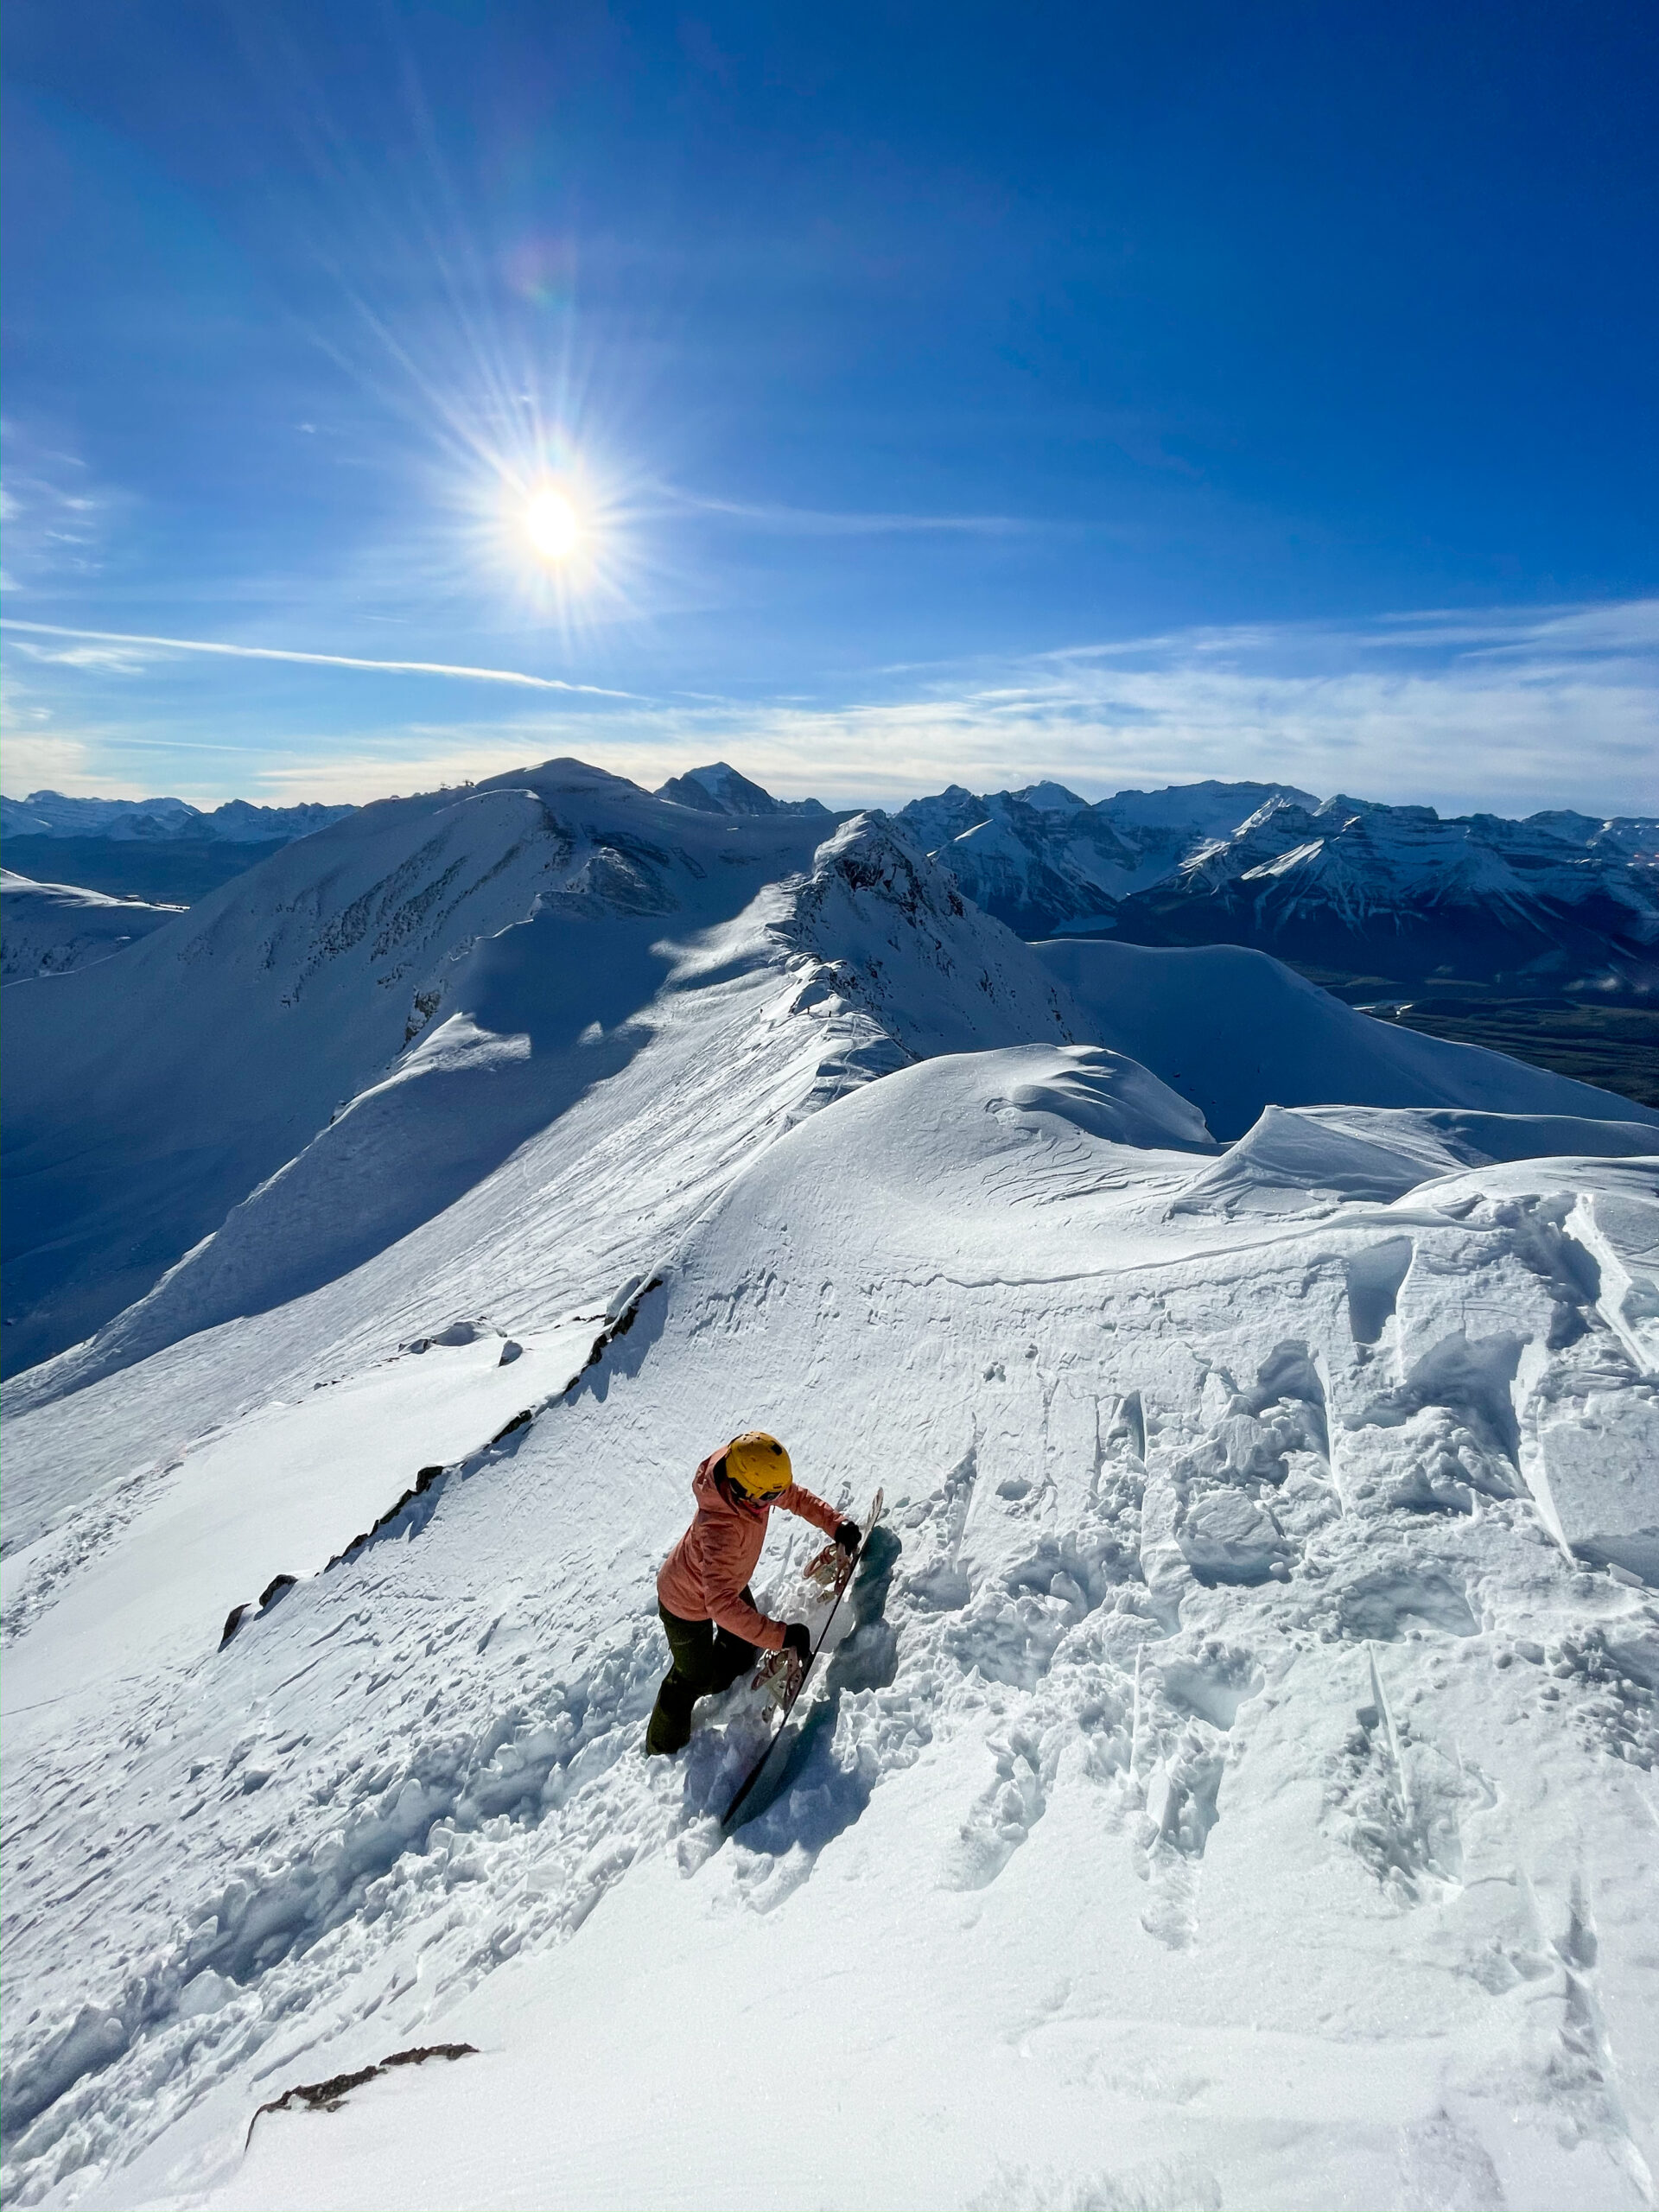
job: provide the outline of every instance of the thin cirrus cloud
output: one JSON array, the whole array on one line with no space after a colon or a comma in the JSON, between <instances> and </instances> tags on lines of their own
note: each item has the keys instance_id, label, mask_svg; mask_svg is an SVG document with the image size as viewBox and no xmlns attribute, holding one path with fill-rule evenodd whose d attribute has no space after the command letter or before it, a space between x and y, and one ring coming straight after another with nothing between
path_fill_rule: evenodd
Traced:
<instances>
[{"instance_id":1,"label":"thin cirrus cloud","mask_svg":"<svg viewBox=\"0 0 1659 2212\"><path fill-rule=\"evenodd\" d=\"M1039 526L1023 518L994 515L823 511L772 503L752 503L712 498L683 492L674 494L671 504L679 510L745 524L753 528L786 536L835 537L934 533L995 536L1025 533Z\"/></svg>"},{"instance_id":2,"label":"thin cirrus cloud","mask_svg":"<svg viewBox=\"0 0 1659 2212\"><path fill-rule=\"evenodd\" d=\"M239 778L229 760L200 787L181 758L194 797L268 793L359 799L499 772L556 753L575 753L651 785L698 762L724 756L782 795L892 806L955 781L983 791L1057 779L1093 799L1120 789L1214 779L1274 780L1379 800L1520 814L1560 805L1605 815L1659 812L1659 624L1651 601L1524 609L1433 609L1345 625L1211 626L1001 658L873 669L840 696L594 694L537 714L524 696L501 695L502 711L442 722L430 719L247 743ZM135 729L100 733L87 755L61 774L119 776L125 745L168 746ZM61 784L46 731L36 735L39 780ZM346 667L411 666L339 657Z\"/></svg>"},{"instance_id":3,"label":"thin cirrus cloud","mask_svg":"<svg viewBox=\"0 0 1659 2212\"><path fill-rule=\"evenodd\" d=\"M30 659L45 665L118 674L140 674L150 664L150 658L130 647L110 645L78 644L55 649L14 638L13 647Z\"/></svg>"},{"instance_id":4,"label":"thin cirrus cloud","mask_svg":"<svg viewBox=\"0 0 1659 2212\"><path fill-rule=\"evenodd\" d=\"M1415 651L1433 657L1449 674L1465 663L1471 671L1483 660L1536 657L1541 668L1566 655L1599 657L1608 668L1619 658L1643 658L1659 653L1659 598L1590 604L1568 603L1531 607L1436 608L1393 612L1354 623L1313 622L1211 625L1122 639L1067 645L1024 658L1027 666L1147 658L1166 663L1225 662L1242 665L1255 656L1280 670L1338 662L1347 666L1373 660L1380 666L1397 664L1401 656Z\"/></svg>"},{"instance_id":5,"label":"thin cirrus cloud","mask_svg":"<svg viewBox=\"0 0 1659 2212\"><path fill-rule=\"evenodd\" d=\"M108 632L0 617L0 629L82 640L104 647L188 652L238 659L270 661L388 674L404 674L483 682L561 693L623 699L630 695L602 687L534 675L523 671L404 659L385 659L143 634ZM72 664L116 667L116 660L69 653L52 657ZM130 672L140 664L129 659L123 665Z\"/></svg>"},{"instance_id":6,"label":"thin cirrus cloud","mask_svg":"<svg viewBox=\"0 0 1659 2212\"><path fill-rule=\"evenodd\" d=\"M1654 772L1656 685L1652 671L1588 639L1596 632L1625 636L1634 622L1582 623L1585 649L1567 661L1550 630L1561 618L1535 617L1535 658L1491 658L1479 650L1408 665L1395 654L1356 654L1357 636L1261 629L1198 632L1134 642L1108 655L1092 648L903 674L852 700L681 698L637 702L602 713L575 703L554 726L525 719L385 734L385 745L314 766L291 757L273 772L277 788L303 797L320 772L337 795L356 797L433 776L487 775L555 751L577 753L649 785L710 758L726 757L779 794L892 806L955 781L983 791L1057 779L1090 799L1122 789L1204 779L1259 779L1459 813L1479 807L1516 815L1559 805L1603 814L1653 814L1659 802Z\"/></svg>"}]
</instances>

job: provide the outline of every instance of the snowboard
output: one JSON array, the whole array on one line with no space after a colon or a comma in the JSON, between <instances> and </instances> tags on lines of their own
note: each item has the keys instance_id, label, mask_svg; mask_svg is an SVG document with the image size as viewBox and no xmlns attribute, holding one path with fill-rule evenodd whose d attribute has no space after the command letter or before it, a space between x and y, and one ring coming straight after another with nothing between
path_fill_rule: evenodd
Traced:
<instances>
[{"instance_id":1,"label":"snowboard","mask_svg":"<svg viewBox=\"0 0 1659 2212\"><path fill-rule=\"evenodd\" d=\"M858 1549L849 1556L832 1539L808 1562L800 1577L808 1605L815 1595L826 1601L820 1624L812 1629L812 1651L804 1662L795 1653L766 1652L751 1676L751 1687L763 1705L775 1708L779 1716L774 1730L735 1793L722 1819L721 1827L728 1829L759 1780L785 1729L797 1700L827 1637L871 1535L884 1510L884 1493L878 1491L861 1524Z\"/></svg>"}]
</instances>

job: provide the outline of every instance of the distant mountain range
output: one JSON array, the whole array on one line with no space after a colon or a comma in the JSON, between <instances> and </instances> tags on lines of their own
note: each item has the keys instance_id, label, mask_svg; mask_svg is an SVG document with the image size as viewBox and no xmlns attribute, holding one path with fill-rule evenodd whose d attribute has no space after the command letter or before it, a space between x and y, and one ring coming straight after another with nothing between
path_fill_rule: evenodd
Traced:
<instances>
[{"instance_id":1,"label":"distant mountain range","mask_svg":"<svg viewBox=\"0 0 1659 2212\"><path fill-rule=\"evenodd\" d=\"M1404 987L1437 977L1522 994L1648 995L1659 988L1659 817L1599 817L1559 810L1516 821L1484 813L1442 819L1433 809L1315 795L1287 785L1210 780L1089 802L1052 781L982 796L957 785L897 810L896 823L950 870L966 895L1024 938L1099 934L1143 945L1247 944L1306 967ZM257 807L236 800L207 813L174 798L132 802L67 798L43 791L0 805L8 863L29 874L126 895L187 899L355 810L343 806ZM782 802L723 761L669 779L655 797L717 817L819 819L826 832L846 816L810 799Z\"/></svg>"},{"instance_id":2,"label":"distant mountain range","mask_svg":"<svg viewBox=\"0 0 1659 2212\"><path fill-rule=\"evenodd\" d=\"M1172 876L1191 855L1228 838L1255 810L1284 798L1314 806L1314 798L1287 785L1208 781L1150 792L1125 791L1092 805L1052 781L981 798L957 785L900 809L896 818L930 852L946 861L965 892L1021 936L1038 939L1065 931L1111 926L1121 901Z\"/></svg>"},{"instance_id":3,"label":"distant mountain range","mask_svg":"<svg viewBox=\"0 0 1659 2212\"><path fill-rule=\"evenodd\" d=\"M266 807L236 799L207 812L170 796L134 801L72 797L41 790L21 800L0 797L0 842L7 867L41 883L73 886L106 895L166 904L194 902L292 842L358 810L350 806L304 804L289 807Z\"/></svg>"},{"instance_id":4,"label":"distant mountain range","mask_svg":"<svg viewBox=\"0 0 1659 2212\"><path fill-rule=\"evenodd\" d=\"M1105 933L1144 945L1248 944L1298 963L1410 982L1438 975L1548 993L1586 987L1649 993L1659 987L1659 820L1548 811L1516 822L1485 813L1442 819L1429 807L1389 806L1338 795L1321 802L1294 787L1210 782L1154 792L1124 792L1093 805L1052 783L980 798L957 787L901 809L897 819L950 868L965 893L1023 937Z\"/></svg>"},{"instance_id":5,"label":"distant mountain range","mask_svg":"<svg viewBox=\"0 0 1659 2212\"><path fill-rule=\"evenodd\" d=\"M41 790L20 801L0 797L0 831L5 837L96 838L152 843L185 840L235 843L285 843L357 811L353 806L303 804L289 807L266 807L233 799L208 812L173 797L132 801L72 797Z\"/></svg>"}]
</instances>

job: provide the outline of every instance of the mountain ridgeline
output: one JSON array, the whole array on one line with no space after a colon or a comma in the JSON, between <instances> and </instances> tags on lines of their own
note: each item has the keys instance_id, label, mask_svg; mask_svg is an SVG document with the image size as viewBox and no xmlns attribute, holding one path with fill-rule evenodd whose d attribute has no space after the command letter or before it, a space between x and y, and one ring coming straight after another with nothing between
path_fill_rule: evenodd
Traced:
<instances>
[{"instance_id":1,"label":"mountain ridgeline","mask_svg":"<svg viewBox=\"0 0 1659 2212\"><path fill-rule=\"evenodd\" d=\"M1395 989L1465 986L1527 998L1587 993L1596 1003L1643 1003L1659 988L1659 819L1545 811L1519 821L1484 813L1442 819L1431 807L1385 805L1339 794L1324 800L1289 785L1210 780L1088 802L1054 782L979 796L957 785L899 808L893 818L982 909L1027 939L1095 934L1147 946L1250 945L1333 982ZM7 864L25 875L123 897L185 902L355 810L337 806L258 807L235 801L206 814L174 798L132 802L69 798L45 791L0 804ZM655 796L715 818L791 818L826 831L846 816L810 799L782 802L725 762L671 778Z\"/></svg>"},{"instance_id":2,"label":"mountain ridgeline","mask_svg":"<svg viewBox=\"0 0 1659 2212\"><path fill-rule=\"evenodd\" d=\"M1031 1043L1085 1043L1126 1053L1198 1108L1217 1138L1240 1136L1267 1106L1343 1103L1580 1115L1611 1110L1604 1091L1389 1027L1338 1003L1256 950L1067 940L1033 945L962 895L955 862L973 833L927 855L899 820L770 803L758 787L702 771L692 803L567 760L458 789L375 803L298 839L187 910L130 922L100 957L7 985L5 1363L10 1373L69 1351L75 1384L159 1344L294 1300L404 1241L613 1085L638 1082L657 1100L663 1051L691 1052L728 1111L734 1064L753 1071L768 1127L921 1056ZM1205 789L1179 794L1186 836L1208 836L1222 798ZM1155 868L1175 834L1156 807L1140 828ZM788 1005L750 1030L752 994L783 991Z\"/></svg>"}]
</instances>

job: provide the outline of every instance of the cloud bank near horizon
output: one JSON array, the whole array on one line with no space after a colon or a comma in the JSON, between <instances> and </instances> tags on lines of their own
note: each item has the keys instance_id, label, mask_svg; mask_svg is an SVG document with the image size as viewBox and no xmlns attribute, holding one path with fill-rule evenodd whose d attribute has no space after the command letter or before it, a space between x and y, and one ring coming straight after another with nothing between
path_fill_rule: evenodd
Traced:
<instances>
[{"instance_id":1,"label":"cloud bank near horizon","mask_svg":"<svg viewBox=\"0 0 1659 2212\"><path fill-rule=\"evenodd\" d=\"M987 791L1054 779L1093 799L1122 788L1215 778L1284 781L1390 801L1521 814L1561 804L1601 814L1659 811L1659 600L1524 609L1409 611L1362 623L1212 627L1079 645L1007 659L872 670L855 696L741 699L679 693L652 697L574 688L545 713L399 720L332 735L297 734L283 745L194 744L135 719L105 724L60 711L61 689L48 719L12 725L6 786L153 796L165 779L190 798L364 799L495 774L553 754L575 753L649 785L711 757L728 757L779 795L893 805L953 781ZM385 673L387 663L246 646L235 652L310 667ZM99 659L98 648L64 655L61 683L83 676L116 683L145 671ZM450 690L455 676L522 687L550 681L504 671L393 664ZM122 639L102 648L118 656L180 641Z\"/></svg>"}]
</instances>

